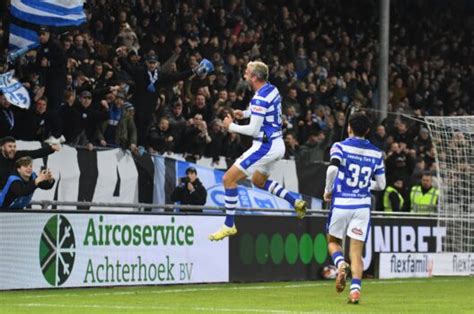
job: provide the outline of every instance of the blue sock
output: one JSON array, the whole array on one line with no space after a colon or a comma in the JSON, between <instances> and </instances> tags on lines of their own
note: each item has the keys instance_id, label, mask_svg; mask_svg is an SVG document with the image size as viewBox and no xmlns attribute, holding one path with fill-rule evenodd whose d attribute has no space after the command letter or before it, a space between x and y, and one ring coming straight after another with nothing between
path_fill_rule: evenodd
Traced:
<instances>
[{"instance_id":1,"label":"blue sock","mask_svg":"<svg viewBox=\"0 0 474 314\"><path fill-rule=\"evenodd\" d=\"M226 187L225 192L225 204L226 212L225 225L229 227L231 227L234 225L234 221L235 209L237 207L238 195L238 188L228 189Z\"/></svg>"},{"instance_id":2,"label":"blue sock","mask_svg":"<svg viewBox=\"0 0 474 314\"><path fill-rule=\"evenodd\" d=\"M332 254L332 259L337 269L339 269L339 267L340 263L345 261L342 252L338 251Z\"/></svg>"},{"instance_id":3,"label":"blue sock","mask_svg":"<svg viewBox=\"0 0 474 314\"><path fill-rule=\"evenodd\" d=\"M357 279L353 278L351 282L350 290L352 291L353 290L359 290L360 292L361 288L361 279Z\"/></svg>"},{"instance_id":4,"label":"blue sock","mask_svg":"<svg viewBox=\"0 0 474 314\"><path fill-rule=\"evenodd\" d=\"M296 199L284 188L278 182L270 180L267 180L264 185L263 189L264 189L277 196L284 199L290 203L293 207L295 205Z\"/></svg>"}]
</instances>

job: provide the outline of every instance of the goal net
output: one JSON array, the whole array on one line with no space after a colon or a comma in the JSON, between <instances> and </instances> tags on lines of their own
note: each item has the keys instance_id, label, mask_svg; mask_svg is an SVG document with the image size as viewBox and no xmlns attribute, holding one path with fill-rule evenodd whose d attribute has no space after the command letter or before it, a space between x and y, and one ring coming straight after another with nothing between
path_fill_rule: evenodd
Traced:
<instances>
[{"instance_id":1,"label":"goal net","mask_svg":"<svg viewBox=\"0 0 474 314\"><path fill-rule=\"evenodd\" d=\"M474 116L454 116L452 117L425 117L436 153L436 163L439 186L438 217L439 226L445 226L448 232L444 241L444 251L451 252L474 252L474 154Z\"/></svg>"}]
</instances>

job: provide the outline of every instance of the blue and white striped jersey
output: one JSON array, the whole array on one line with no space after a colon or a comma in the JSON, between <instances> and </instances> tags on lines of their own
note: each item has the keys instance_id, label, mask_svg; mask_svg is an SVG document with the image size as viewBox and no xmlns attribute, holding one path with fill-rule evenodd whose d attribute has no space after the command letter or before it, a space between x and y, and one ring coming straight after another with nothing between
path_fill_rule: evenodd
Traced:
<instances>
[{"instance_id":1,"label":"blue and white striped jersey","mask_svg":"<svg viewBox=\"0 0 474 314\"><path fill-rule=\"evenodd\" d=\"M269 83L267 83L257 91L250 102L250 110L252 115L256 115L264 117L264 121L256 138L256 139L261 140L264 138L269 139L282 138L282 112L281 97L277 88Z\"/></svg>"},{"instance_id":2,"label":"blue and white striped jersey","mask_svg":"<svg viewBox=\"0 0 474 314\"><path fill-rule=\"evenodd\" d=\"M370 187L372 178L377 175L383 175L385 171L384 167L382 151L373 145L366 139L354 137L350 137L343 141L334 143L330 151L330 158L339 160L340 164L337 176L333 186L332 199L332 207L343 209L357 209L370 207L371 203Z\"/></svg>"}]
</instances>

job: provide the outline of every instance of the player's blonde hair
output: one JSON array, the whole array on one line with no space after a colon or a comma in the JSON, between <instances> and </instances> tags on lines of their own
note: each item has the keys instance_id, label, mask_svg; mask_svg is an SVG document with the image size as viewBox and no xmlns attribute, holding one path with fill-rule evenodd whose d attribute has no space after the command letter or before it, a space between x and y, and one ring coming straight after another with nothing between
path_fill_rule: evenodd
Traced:
<instances>
[{"instance_id":1,"label":"player's blonde hair","mask_svg":"<svg viewBox=\"0 0 474 314\"><path fill-rule=\"evenodd\" d=\"M268 79L269 71L268 66L264 63L260 61L253 61L248 63L248 66L251 71L251 73L261 80L267 81Z\"/></svg>"}]
</instances>

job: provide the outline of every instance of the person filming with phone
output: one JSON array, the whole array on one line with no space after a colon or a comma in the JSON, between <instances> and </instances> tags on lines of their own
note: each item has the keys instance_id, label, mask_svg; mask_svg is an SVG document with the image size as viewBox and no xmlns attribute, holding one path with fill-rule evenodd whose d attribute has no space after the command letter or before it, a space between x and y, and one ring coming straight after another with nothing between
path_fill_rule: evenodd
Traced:
<instances>
[{"instance_id":1,"label":"person filming with phone","mask_svg":"<svg viewBox=\"0 0 474 314\"><path fill-rule=\"evenodd\" d=\"M183 205L205 205L207 197L207 192L205 188L202 183L197 176L197 172L194 167L190 167L186 169L186 176L179 179L178 185L173 192L170 199L174 202L179 202ZM193 209L193 212L201 212L201 210L197 211Z\"/></svg>"},{"instance_id":2,"label":"person filming with phone","mask_svg":"<svg viewBox=\"0 0 474 314\"><path fill-rule=\"evenodd\" d=\"M0 209L23 209L29 206L35 190L38 188L47 190L52 188L55 182L53 175L49 169L42 169L38 175L33 170L33 161L31 157L26 156L18 159L15 163L15 170L9 177L3 189L0 194Z\"/></svg>"}]
</instances>

